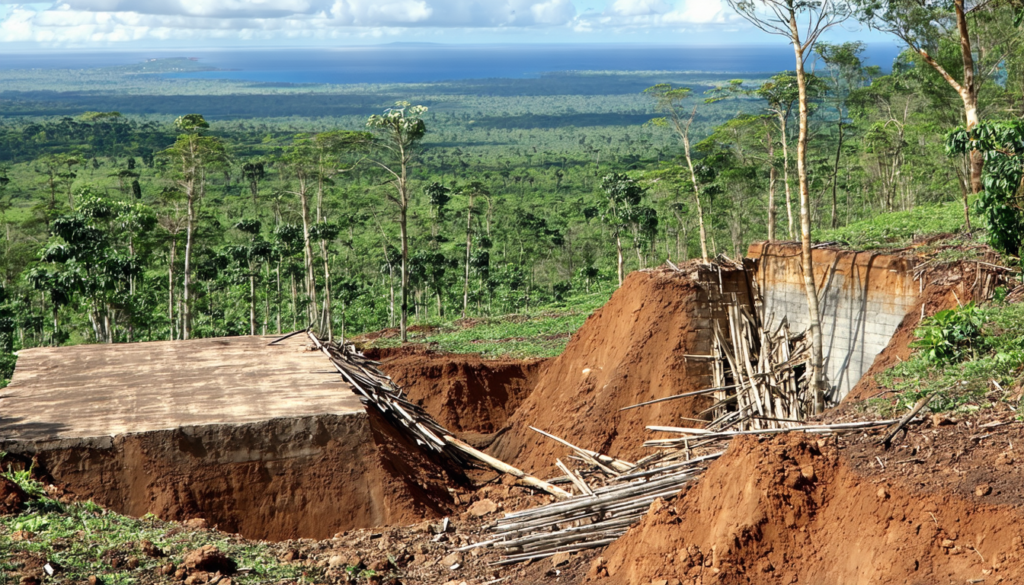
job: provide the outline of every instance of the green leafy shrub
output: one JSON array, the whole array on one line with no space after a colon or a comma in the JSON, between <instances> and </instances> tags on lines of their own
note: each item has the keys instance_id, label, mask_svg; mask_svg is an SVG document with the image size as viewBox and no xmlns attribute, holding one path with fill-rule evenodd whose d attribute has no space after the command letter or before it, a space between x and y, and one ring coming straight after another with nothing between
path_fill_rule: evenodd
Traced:
<instances>
[{"instance_id":1,"label":"green leafy shrub","mask_svg":"<svg viewBox=\"0 0 1024 585\"><path fill-rule=\"evenodd\" d=\"M915 333L919 339L912 343L911 347L921 350L922 355L928 360L940 364L946 364L959 361L976 350L981 340L983 326L986 320L985 312L972 302L957 309L944 310L925 320Z\"/></svg>"}]
</instances>

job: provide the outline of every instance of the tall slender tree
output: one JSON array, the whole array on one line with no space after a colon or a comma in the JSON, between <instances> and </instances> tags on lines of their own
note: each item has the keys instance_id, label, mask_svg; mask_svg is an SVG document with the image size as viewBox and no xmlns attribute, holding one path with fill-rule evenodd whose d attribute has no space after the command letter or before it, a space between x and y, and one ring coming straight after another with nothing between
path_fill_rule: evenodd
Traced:
<instances>
[{"instance_id":1,"label":"tall slender tree","mask_svg":"<svg viewBox=\"0 0 1024 585\"><path fill-rule=\"evenodd\" d=\"M767 33L783 36L789 40L794 51L798 89L799 119L799 132L797 158L800 201L802 264L812 341L811 380L815 413L824 410L826 386L824 369L823 344L819 305L813 268L811 245L810 187L808 177L807 150L809 135L809 107L808 86L805 65L819 38L824 32L849 18L849 7L840 0L728 0L730 7L756 27Z\"/></svg>"},{"instance_id":2,"label":"tall slender tree","mask_svg":"<svg viewBox=\"0 0 1024 585\"><path fill-rule=\"evenodd\" d=\"M386 196L398 209L401 244L401 281L400 330L402 343L408 341L407 329L408 321L409 277L408 212L410 202L409 175L410 167L415 159L417 147L426 133L426 125L422 118L428 109L424 106L412 105L408 102L397 102L395 107L386 110L384 114L371 116L367 123L367 127L379 136L377 144L383 156L373 162L391 176L391 183L395 190L395 194Z\"/></svg>"},{"instance_id":3,"label":"tall slender tree","mask_svg":"<svg viewBox=\"0 0 1024 585\"><path fill-rule=\"evenodd\" d=\"M186 237L184 255L182 303L182 339L190 339L192 332L192 302L193 298L192 275L192 259L195 243L195 233L199 217L199 207L205 195L207 184L207 173L211 165L227 162L227 153L221 141L216 137L204 135L203 131L209 128L209 124L200 114L190 114L177 118L174 125L181 133L173 146L163 153L175 160L180 166L178 184L186 200Z\"/></svg>"}]
</instances>

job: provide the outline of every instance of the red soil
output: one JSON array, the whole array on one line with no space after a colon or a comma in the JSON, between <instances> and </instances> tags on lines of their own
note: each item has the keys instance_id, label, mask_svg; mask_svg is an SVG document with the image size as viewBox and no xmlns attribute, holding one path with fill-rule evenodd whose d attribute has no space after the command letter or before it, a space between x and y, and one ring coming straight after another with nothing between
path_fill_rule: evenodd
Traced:
<instances>
[{"instance_id":1,"label":"red soil","mask_svg":"<svg viewBox=\"0 0 1024 585\"><path fill-rule=\"evenodd\" d=\"M492 455L521 468L539 473L566 453L566 449L528 429L531 425L585 448L625 459L635 459L647 454L641 446L647 424L680 425L680 417L693 417L709 403L703 398L682 399L624 412L619 409L637 403L706 388L707 381L704 363L684 359L684 354L699 353L699 333L695 326L703 292L689 275L673 271L633 272L605 306L594 313L573 337L562 355L544 364L535 389L510 419L511 429L492 445Z\"/></svg>"},{"instance_id":2,"label":"red soil","mask_svg":"<svg viewBox=\"0 0 1024 585\"><path fill-rule=\"evenodd\" d=\"M676 579L685 584L746 584L835 583L867 585L989 582L1021 583L1024 578L1024 518L1018 509L986 504L948 491L919 491L903 482L882 478L872 481L857 471L831 442L795 435L760 441L752 437L735 441L726 455L711 466L700 482L672 505L656 502L643 521L605 551L607 577L594 571L592 578L601 582L634 585Z\"/></svg>"},{"instance_id":3,"label":"red soil","mask_svg":"<svg viewBox=\"0 0 1024 585\"><path fill-rule=\"evenodd\" d=\"M0 477L0 515L12 514L18 512L22 506L28 499L27 494L14 482L6 478Z\"/></svg>"},{"instance_id":4,"label":"red soil","mask_svg":"<svg viewBox=\"0 0 1024 585\"><path fill-rule=\"evenodd\" d=\"M212 526L256 539L328 538L341 531L357 528L409 523L449 513L453 503L448 488L456 485L442 469L373 414L280 419L243 425L213 425L119 436L109 446L69 441L63 447L39 451L36 473L52 475L56 484L82 499L89 499L118 512L137 517L152 513L165 520L204 519Z\"/></svg>"},{"instance_id":5,"label":"red soil","mask_svg":"<svg viewBox=\"0 0 1024 585\"><path fill-rule=\"evenodd\" d=\"M412 401L425 408L440 424L455 432L493 433L503 428L511 415L533 390L543 360L516 360L504 359L486 360L475 354L442 354L415 345L392 349L368 349L365 353L369 357L383 362L382 368L407 394Z\"/></svg>"}]
</instances>

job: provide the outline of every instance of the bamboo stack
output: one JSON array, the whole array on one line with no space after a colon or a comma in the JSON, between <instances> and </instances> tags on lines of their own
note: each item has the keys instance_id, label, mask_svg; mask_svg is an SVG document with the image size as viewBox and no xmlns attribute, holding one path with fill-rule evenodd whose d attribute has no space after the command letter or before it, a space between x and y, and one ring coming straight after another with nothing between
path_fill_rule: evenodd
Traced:
<instances>
[{"instance_id":1,"label":"bamboo stack","mask_svg":"<svg viewBox=\"0 0 1024 585\"><path fill-rule=\"evenodd\" d=\"M419 447L449 463L453 470L463 470L474 467L478 462L515 477L524 484L546 492L560 499L572 497L570 493L485 454L454 437L452 433L439 424L421 407L407 400L402 390L391 379L378 368L379 363L365 357L351 344L324 342L308 329L306 333L316 349L324 353L357 395L364 407L376 410L394 429L413 440Z\"/></svg>"}]
</instances>

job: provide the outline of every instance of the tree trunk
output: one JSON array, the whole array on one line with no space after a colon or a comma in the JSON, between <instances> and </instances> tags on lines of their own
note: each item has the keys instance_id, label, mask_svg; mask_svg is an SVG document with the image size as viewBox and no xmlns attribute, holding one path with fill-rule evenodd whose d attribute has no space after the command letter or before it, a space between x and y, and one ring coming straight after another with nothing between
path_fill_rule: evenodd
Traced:
<instances>
[{"instance_id":1,"label":"tree trunk","mask_svg":"<svg viewBox=\"0 0 1024 585\"><path fill-rule=\"evenodd\" d=\"M809 193L806 158L808 135L808 109L807 88L803 57L805 48L801 44L795 12L790 12L790 26L795 54L799 95L799 132L797 157L800 203L802 267L806 293L812 345L811 368L811 387L814 399L814 414L821 413L824 409L824 379L823 346L818 299L813 269Z\"/></svg>"},{"instance_id":2,"label":"tree trunk","mask_svg":"<svg viewBox=\"0 0 1024 585\"><path fill-rule=\"evenodd\" d=\"M835 157L832 181L832 195L831 218L831 228L835 230L838 226L837 196L838 178L844 134L844 128L842 111L840 107L839 112L840 117L839 122L839 131L838 144Z\"/></svg>"},{"instance_id":3,"label":"tree trunk","mask_svg":"<svg viewBox=\"0 0 1024 585\"><path fill-rule=\"evenodd\" d=\"M187 340L191 338L191 328L191 259L193 247L194 225L195 220L194 209L194 184L189 187L187 194L187 211L186 242L184 259L183 278L182 313L182 339Z\"/></svg>"},{"instance_id":4,"label":"tree trunk","mask_svg":"<svg viewBox=\"0 0 1024 585\"><path fill-rule=\"evenodd\" d=\"M699 186L692 161L690 144L687 126L687 132L683 133L684 150L693 185L698 218L700 243L701 246L702 260L705 264L708 263L708 254L707 239L702 204L700 194ZM697 111L695 107L694 113Z\"/></svg>"},{"instance_id":5,"label":"tree trunk","mask_svg":"<svg viewBox=\"0 0 1024 585\"><path fill-rule=\"evenodd\" d=\"M400 226L401 248L402 255L401 262L400 305L400 336L403 343L408 341L407 331L408 315L408 256L407 217L407 209L404 203L404 193L403 200L400 211Z\"/></svg>"},{"instance_id":6,"label":"tree trunk","mask_svg":"<svg viewBox=\"0 0 1024 585\"><path fill-rule=\"evenodd\" d=\"M776 240L776 233L777 211L776 200L777 170L774 165L774 142L769 134L769 159L770 163L769 176L768 226L767 228L768 236L768 241L772 242Z\"/></svg>"},{"instance_id":7,"label":"tree trunk","mask_svg":"<svg viewBox=\"0 0 1024 585\"><path fill-rule=\"evenodd\" d=\"M617 266L618 286L622 286L624 279L624 260L621 241L621 236L616 230L615 238L616 236L617 259Z\"/></svg>"},{"instance_id":8,"label":"tree trunk","mask_svg":"<svg viewBox=\"0 0 1024 585\"><path fill-rule=\"evenodd\" d=\"M315 277L309 225L309 209L305 179L300 179L299 192L301 204L301 211L303 226L304 243L303 247L305 272L304 280L309 304L307 311L307 321L314 324L319 322Z\"/></svg>"},{"instance_id":9,"label":"tree trunk","mask_svg":"<svg viewBox=\"0 0 1024 585\"><path fill-rule=\"evenodd\" d=\"M176 335L175 329L174 302L174 266L176 255L176 236L171 238L171 245L169 253L169 271L168 306L169 328L169 340L174 340Z\"/></svg>"},{"instance_id":10,"label":"tree trunk","mask_svg":"<svg viewBox=\"0 0 1024 585\"><path fill-rule=\"evenodd\" d=\"M788 236L790 241L795 240L794 219L792 209L792 201L789 173L788 138L787 120L788 116L780 111L779 115L781 130L781 141L783 149L783 157L784 161L783 170L783 177L785 190L788 225Z\"/></svg>"},{"instance_id":11,"label":"tree trunk","mask_svg":"<svg viewBox=\"0 0 1024 585\"><path fill-rule=\"evenodd\" d=\"M466 250L464 280L464 291L462 318L466 318L468 309L469 284L470 276L471 248L472 242L472 222L473 196L470 194L469 205L467 211Z\"/></svg>"},{"instance_id":12,"label":"tree trunk","mask_svg":"<svg viewBox=\"0 0 1024 585\"><path fill-rule=\"evenodd\" d=\"M249 305L250 311L250 335L255 336L256 332L255 300L255 278L252 270L252 266L250 264L250 273L249 277L250 285L250 295L249 293L250 301Z\"/></svg>"}]
</instances>

